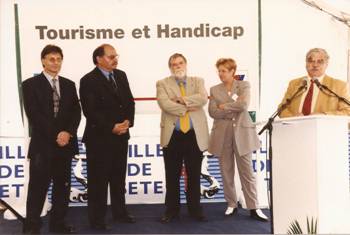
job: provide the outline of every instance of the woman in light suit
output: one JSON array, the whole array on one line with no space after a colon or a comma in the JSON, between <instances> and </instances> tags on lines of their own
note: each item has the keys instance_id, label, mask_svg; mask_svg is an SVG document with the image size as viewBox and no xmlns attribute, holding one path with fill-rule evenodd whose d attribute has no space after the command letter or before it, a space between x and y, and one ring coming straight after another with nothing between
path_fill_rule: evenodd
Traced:
<instances>
[{"instance_id":1,"label":"woman in light suit","mask_svg":"<svg viewBox=\"0 0 350 235\"><path fill-rule=\"evenodd\" d=\"M252 168L252 152L260 147L260 143L256 133L255 125L252 122L247 109L249 105L250 97L250 86L249 82L236 80L234 78L237 66L235 61L230 58L221 58L216 63L219 77L222 82L215 86L211 87L210 91L209 114L214 120L209 143L209 152L219 157L220 167L223 180L224 195L228 205L225 215L228 216L237 213L237 199L234 181L235 169L235 163L236 161L247 207L250 211L251 217L261 221L268 221L268 219L258 207L256 184L256 180Z\"/></svg>"}]
</instances>

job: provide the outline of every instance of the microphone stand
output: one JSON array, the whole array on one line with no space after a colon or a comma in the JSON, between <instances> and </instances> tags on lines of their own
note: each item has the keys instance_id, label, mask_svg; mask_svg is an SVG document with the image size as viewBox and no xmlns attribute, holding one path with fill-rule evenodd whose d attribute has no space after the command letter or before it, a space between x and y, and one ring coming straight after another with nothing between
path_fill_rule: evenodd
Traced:
<instances>
[{"instance_id":1,"label":"microphone stand","mask_svg":"<svg viewBox=\"0 0 350 235\"><path fill-rule=\"evenodd\" d=\"M317 83L315 80L316 85L318 86L320 90L324 92L324 90L326 90L330 93L332 94L340 100L344 102L345 103L350 106L350 101L345 98L341 96L340 96L333 91L325 85L321 84L317 79Z\"/></svg>"},{"instance_id":2,"label":"microphone stand","mask_svg":"<svg viewBox=\"0 0 350 235\"><path fill-rule=\"evenodd\" d=\"M272 136L273 128L272 124L274 120L285 108L289 106L292 100L299 95L300 95L300 92L306 88L307 88L307 83L304 79L304 81L303 85L299 87L297 91L280 106L272 115L268 120L268 121L260 131L257 135L261 135L265 130L268 130L269 136L269 162L270 176L269 174L270 181L269 185L270 195L270 209L271 229L271 233L274 234L273 209L273 193L272 188L273 190L272 179L272 154L273 156L272 149Z\"/></svg>"},{"instance_id":3,"label":"microphone stand","mask_svg":"<svg viewBox=\"0 0 350 235\"><path fill-rule=\"evenodd\" d=\"M0 198L0 203L3 205L13 213L23 224L25 220L24 217L23 217L13 208L7 203L3 200Z\"/></svg>"}]
</instances>

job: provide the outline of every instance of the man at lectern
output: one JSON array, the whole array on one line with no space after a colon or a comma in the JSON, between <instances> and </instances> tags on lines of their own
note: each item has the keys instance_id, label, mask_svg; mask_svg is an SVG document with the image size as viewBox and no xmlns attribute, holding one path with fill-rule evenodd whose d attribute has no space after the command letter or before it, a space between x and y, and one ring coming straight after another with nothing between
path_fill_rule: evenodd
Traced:
<instances>
[{"instance_id":1,"label":"man at lectern","mask_svg":"<svg viewBox=\"0 0 350 235\"><path fill-rule=\"evenodd\" d=\"M328 65L329 57L327 51L321 48L313 48L306 53L306 65L307 75L290 81L288 88L280 105L280 107L284 104L290 102L283 111L278 115L282 118L296 116L304 116L316 114L341 115L350 115L350 106L346 104L325 88L326 86L328 88L339 96L349 100L350 98L347 83L333 78L325 74Z\"/></svg>"}]
</instances>

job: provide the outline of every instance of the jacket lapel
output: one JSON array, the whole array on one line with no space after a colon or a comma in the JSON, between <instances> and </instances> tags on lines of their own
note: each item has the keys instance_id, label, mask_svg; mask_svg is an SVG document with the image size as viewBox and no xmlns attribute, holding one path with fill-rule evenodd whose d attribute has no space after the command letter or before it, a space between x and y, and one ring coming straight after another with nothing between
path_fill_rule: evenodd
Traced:
<instances>
[{"instance_id":1,"label":"jacket lapel","mask_svg":"<svg viewBox=\"0 0 350 235\"><path fill-rule=\"evenodd\" d=\"M59 107L58 111L57 116L59 116L62 110L62 107L64 107L64 102L65 104L67 93L66 95L67 89L66 84L64 80L63 81L62 77L59 77L59 86L60 92L59 90L60 96Z\"/></svg>"},{"instance_id":2,"label":"jacket lapel","mask_svg":"<svg viewBox=\"0 0 350 235\"><path fill-rule=\"evenodd\" d=\"M241 81L235 80L234 79L232 90L231 89L232 94L237 94L238 96L241 92L241 88L242 84L240 87Z\"/></svg>"},{"instance_id":3,"label":"jacket lapel","mask_svg":"<svg viewBox=\"0 0 350 235\"><path fill-rule=\"evenodd\" d=\"M169 86L169 87L176 96L179 97L181 96L181 94L179 86L178 86L176 81L175 78L171 77L168 77L167 82Z\"/></svg>"},{"instance_id":4,"label":"jacket lapel","mask_svg":"<svg viewBox=\"0 0 350 235\"><path fill-rule=\"evenodd\" d=\"M291 105L290 109L291 109L293 113L299 113L299 109L301 101L301 99L305 91L304 89L303 93L300 93L296 98L295 96L295 101L291 102L291 104L289 105ZM304 77L302 77L302 79L301 77L297 83L296 82L294 87L293 89L293 93L292 91L291 95L295 93L299 88L301 86L304 79ZM289 96L288 98L290 98Z\"/></svg>"},{"instance_id":5,"label":"jacket lapel","mask_svg":"<svg viewBox=\"0 0 350 235\"><path fill-rule=\"evenodd\" d=\"M323 105L327 104L327 95L323 92L320 90L317 98L314 110L319 112L319 111L323 110L322 107ZM331 85L331 78L326 75L323 79L322 84L327 86L328 87L332 86Z\"/></svg>"},{"instance_id":6,"label":"jacket lapel","mask_svg":"<svg viewBox=\"0 0 350 235\"><path fill-rule=\"evenodd\" d=\"M66 93L66 84L63 80L62 77L59 76L59 87L60 91L59 89L60 97L60 101L65 98L66 94L65 91Z\"/></svg>"},{"instance_id":7,"label":"jacket lapel","mask_svg":"<svg viewBox=\"0 0 350 235\"><path fill-rule=\"evenodd\" d=\"M221 83L219 87L220 93L221 98L223 102L232 102L234 101L231 96L229 96L225 86L224 83ZM239 86L235 81L234 83L231 91L233 95L234 94L237 94L239 91Z\"/></svg>"},{"instance_id":8,"label":"jacket lapel","mask_svg":"<svg viewBox=\"0 0 350 235\"><path fill-rule=\"evenodd\" d=\"M96 79L101 86L105 87L106 90L111 93L115 94L115 91L114 93L113 89L109 83L107 79L104 75L97 66L94 70L95 75Z\"/></svg>"},{"instance_id":9,"label":"jacket lapel","mask_svg":"<svg viewBox=\"0 0 350 235\"><path fill-rule=\"evenodd\" d=\"M113 78L115 83L117 87L117 89L115 92L109 83L107 82L110 89L113 93L115 95L124 103L126 102L125 98L127 97L127 91L128 87L127 86L123 81L123 75L122 75L117 69L113 70L114 77Z\"/></svg>"},{"instance_id":10,"label":"jacket lapel","mask_svg":"<svg viewBox=\"0 0 350 235\"><path fill-rule=\"evenodd\" d=\"M191 95L195 93L195 91L193 77L187 77L186 82L186 95Z\"/></svg>"},{"instance_id":11,"label":"jacket lapel","mask_svg":"<svg viewBox=\"0 0 350 235\"><path fill-rule=\"evenodd\" d=\"M53 109L53 104L52 89L51 85L43 73L41 73L38 78L40 81L39 94L41 94L41 97L44 102L46 102L47 105L46 105L48 113L52 114L52 117L54 112Z\"/></svg>"}]
</instances>

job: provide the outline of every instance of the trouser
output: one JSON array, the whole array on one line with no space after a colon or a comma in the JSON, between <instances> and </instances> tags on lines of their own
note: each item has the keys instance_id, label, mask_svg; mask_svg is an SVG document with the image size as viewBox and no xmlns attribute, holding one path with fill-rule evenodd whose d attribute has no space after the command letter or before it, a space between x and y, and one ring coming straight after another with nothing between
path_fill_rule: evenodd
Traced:
<instances>
[{"instance_id":1,"label":"trouser","mask_svg":"<svg viewBox=\"0 0 350 235\"><path fill-rule=\"evenodd\" d=\"M126 213L125 198L125 185L127 161L128 140L122 139L120 140L116 140L114 144L107 149L105 148L96 148L96 146L91 147L88 143L86 146L87 160L88 190L88 215L90 224L101 224L105 223L105 217L107 209L107 198L108 186L110 186L110 193L112 213L113 217L118 217L123 215Z\"/></svg>"},{"instance_id":2,"label":"trouser","mask_svg":"<svg viewBox=\"0 0 350 235\"><path fill-rule=\"evenodd\" d=\"M178 215L180 208L180 180L181 170L184 162L187 175L187 190L186 195L188 210L191 215L197 215L203 213L200 204L200 182L201 164L203 156L198 146L194 130L191 130L184 134L184 133L175 130L167 147L163 149L166 181L166 196L165 200L166 210L166 214L173 215Z\"/></svg>"},{"instance_id":3,"label":"trouser","mask_svg":"<svg viewBox=\"0 0 350 235\"><path fill-rule=\"evenodd\" d=\"M40 217L46 198L51 179L53 183L52 188L52 207L50 215L50 226L60 226L64 224L64 219L67 212L69 201L71 178L71 163L72 157L60 156L49 157L37 154L30 161L30 166L28 190L26 210L26 221L25 223L27 228L35 228L40 229L42 223Z\"/></svg>"},{"instance_id":4,"label":"trouser","mask_svg":"<svg viewBox=\"0 0 350 235\"><path fill-rule=\"evenodd\" d=\"M237 198L235 184L234 180L235 172L235 163L237 163L237 167L242 187L242 189L246 203L248 209L256 209L258 206L257 194L256 185L256 181L255 177L253 173L252 160L252 154L250 153L246 155L240 156L237 151L236 142L234 135L233 125L230 125L225 134L225 138L223 150L221 156L219 156L220 169L221 171L223 181L224 195L229 207L237 207Z\"/></svg>"}]
</instances>

